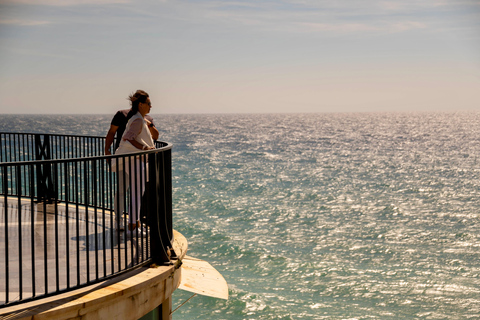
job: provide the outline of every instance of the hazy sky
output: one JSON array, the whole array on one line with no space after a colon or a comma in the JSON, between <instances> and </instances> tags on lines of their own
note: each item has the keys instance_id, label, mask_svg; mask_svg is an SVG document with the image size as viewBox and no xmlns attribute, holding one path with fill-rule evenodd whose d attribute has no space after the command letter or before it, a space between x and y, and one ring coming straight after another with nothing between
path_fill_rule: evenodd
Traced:
<instances>
[{"instance_id":1,"label":"hazy sky","mask_svg":"<svg viewBox=\"0 0 480 320\"><path fill-rule=\"evenodd\" d=\"M368 111L431 111L480 110L480 0L327 0L231 1L199 0L0 0L0 113L112 113L118 109L128 107L127 96L138 88L150 93L154 113L333 112Z\"/></svg>"}]
</instances>

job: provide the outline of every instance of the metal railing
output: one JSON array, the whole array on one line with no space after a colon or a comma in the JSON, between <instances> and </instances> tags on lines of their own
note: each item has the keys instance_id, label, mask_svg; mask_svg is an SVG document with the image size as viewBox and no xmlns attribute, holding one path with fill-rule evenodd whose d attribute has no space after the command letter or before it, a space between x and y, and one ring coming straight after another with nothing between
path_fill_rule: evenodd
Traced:
<instances>
[{"instance_id":1,"label":"metal railing","mask_svg":"<svg viewBox=\"0 0 480 320\"><path fill-rule=\"evenodd\" d=\"M95 283L148 263L169 264L176 256L173 250L171 144L156 141L156 149L128 154L107 156L103 155L105 137L17 133L0 133L0 308L17 303L45 297ZM140 228L129 229L137 224Z\"/></svg>"}]
</instances>

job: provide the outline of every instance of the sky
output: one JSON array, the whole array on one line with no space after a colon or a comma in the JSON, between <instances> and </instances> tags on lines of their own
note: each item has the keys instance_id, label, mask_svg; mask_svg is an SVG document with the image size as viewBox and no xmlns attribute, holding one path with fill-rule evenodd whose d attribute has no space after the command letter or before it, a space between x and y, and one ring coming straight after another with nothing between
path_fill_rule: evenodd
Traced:
<instances>
[{"instance_id":1,"label":"sky","mask_svg":"<svg viewBox=\"0 0 480 320\"><path fill-rule=\"evenodd\" d=\"M375 112L445 111L480 111L480 0L251 0L13 0L0 0L0 114L109 114L129 107L126 97L139 88L150 93L153 108L151 114L210 113Z\"/></svg>"}]
</instances>

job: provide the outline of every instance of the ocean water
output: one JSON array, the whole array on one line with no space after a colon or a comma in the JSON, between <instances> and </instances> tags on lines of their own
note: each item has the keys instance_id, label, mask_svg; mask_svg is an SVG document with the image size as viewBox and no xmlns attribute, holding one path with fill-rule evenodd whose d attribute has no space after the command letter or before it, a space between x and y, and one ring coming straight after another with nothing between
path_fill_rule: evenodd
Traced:
<instances>
[{"instance_id":1,"label":"ocean water","mask_svg":"<svg viewBox=\"0 0 480 320\"><path fill-rule=\"evenodd\" d=\"M229 285L229 301L196 296L172 315L176 319L480 319L480 113L332 113L327 114L203 115L153 115L160 132L160 139L174 143L172 154L173 170L174 227L189 240L189 255L209 261L224 276ZM42 115L1 115L0 126L1 131L105 135L112 115ZM177 289L173 297L174 309L192 295Z\"/></svg>"}]
</instances>

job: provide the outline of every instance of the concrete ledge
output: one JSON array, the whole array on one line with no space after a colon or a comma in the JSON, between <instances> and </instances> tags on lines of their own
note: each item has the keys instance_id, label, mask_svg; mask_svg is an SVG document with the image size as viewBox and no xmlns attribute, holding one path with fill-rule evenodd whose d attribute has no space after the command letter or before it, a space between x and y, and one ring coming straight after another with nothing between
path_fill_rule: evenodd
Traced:
<instances>
[{"instance_id":1,"label":"concrete ledge","mask_svg":"<svg viewBox=\"0 0 480 320\"><path fill-rule=\"evenodd\" d=\"M109 280L87 287L66 293L6 308L0 310L0 319L8 319L37 320L41 319L58 320L130 319L137 320L158 306L169 297L179 287L181 278L181 268L177 265L172 266L142 267L131 271ZM184 258L188 248L187 240L178 232L174 231L174 239L173 247L180 259Z\"/></svg>"}]
</instances>

